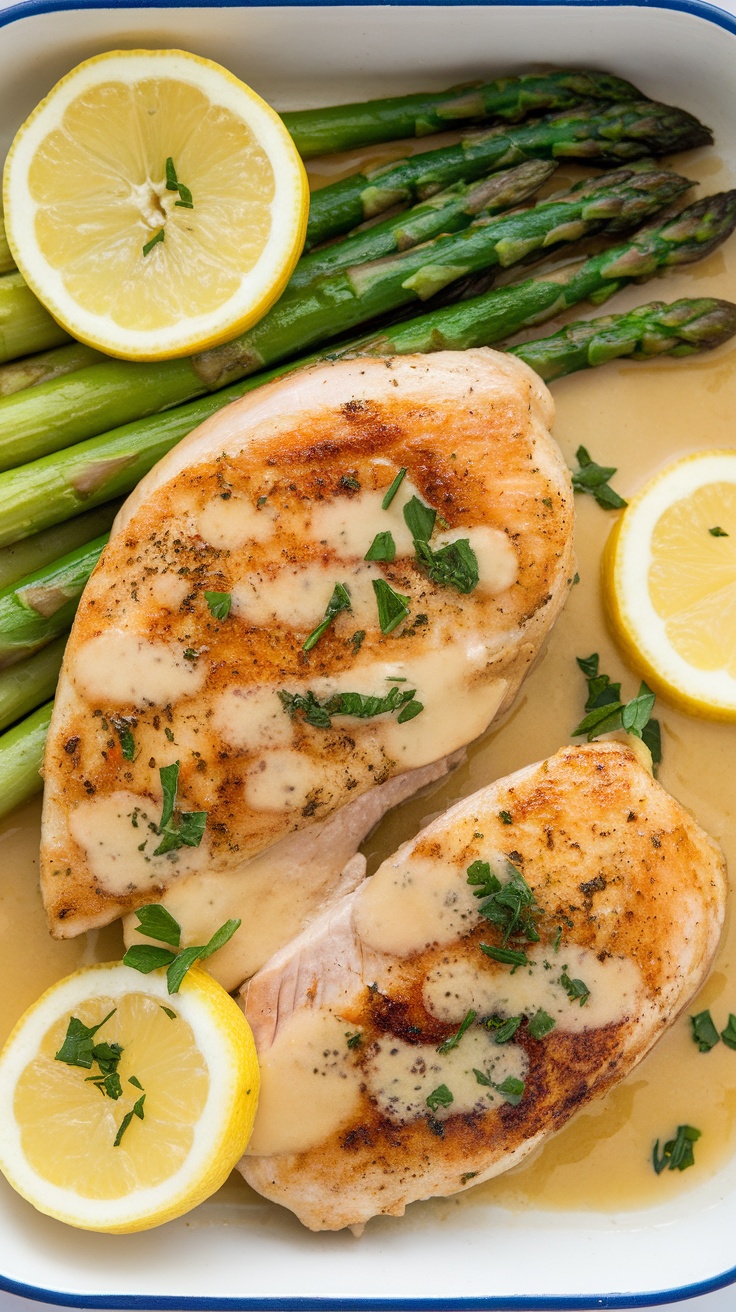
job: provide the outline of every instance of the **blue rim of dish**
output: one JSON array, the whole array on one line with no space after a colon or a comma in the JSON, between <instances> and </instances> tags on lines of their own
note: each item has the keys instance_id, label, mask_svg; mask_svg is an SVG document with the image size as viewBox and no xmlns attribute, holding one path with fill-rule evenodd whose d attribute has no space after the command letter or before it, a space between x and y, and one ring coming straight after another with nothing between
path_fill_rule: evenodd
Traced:
<instances>
[{"instance_id":1,"label":"blue rim of dish","mask_svg":"<svg viewBox=\"0 0 736 1312\"><path fill-rule=\"evenodd\" d=\"M736 1265L717 1276L689 1285L637 1294L615 1293L604 1295L551 1296L533 1297L521 1296L442 1299L226 1298L170 1297L134 1295L70 1294L9 1280L0 1273L0 1290L22 1297L71 1308L144 1309L149 1312L165 1309L198 1312L576 1312L591 1309L655 1308L712 1293L736 1283ZM52 0L23 0L0 12L0 27L32 15L71 10L217 8L345 7L345 0L251 0ZM385 8L386 3L417 6L475 7L560 6L571 8L610 8L627 7L674 10L702 18L736 35L736 17L702 0L496 0L493 6L486 0L346 0L350 6Z\"/></svg>"}]
</instances>

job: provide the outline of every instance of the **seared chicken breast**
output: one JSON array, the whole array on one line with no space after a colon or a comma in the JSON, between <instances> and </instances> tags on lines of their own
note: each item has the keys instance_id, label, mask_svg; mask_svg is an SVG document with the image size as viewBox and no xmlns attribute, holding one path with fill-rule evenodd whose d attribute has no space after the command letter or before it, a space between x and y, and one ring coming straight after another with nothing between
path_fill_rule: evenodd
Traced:
<instances>
[{"instance_id":1,"label":"seared chicken breast","mask_svg":"<svg viewBox=\"0 0 736 1312\"><path fill-rule=\"evenodd\" d=\"M267 964L243 989L244 1006L256 1039L263 1076L254 1134L240 1169L256 1191L290 1208L311 1230L359 1228L373 1215L400 1215L411 1201L454 1193L515 1166L581 1107L625 1077L694 995L712 962L723 923L726 885L723 855L685 810L660 787L627 744L613 741L568 748L472 795L432 823Z\"/></svg>"},{"instance_id":2,"label":"seared chicken breast","mask_svg":"<svg viewBox=\"0 0 736 1312\"><path fill-rule=\"evenodd\" d=\"M511 701L562 604L571 579L572 497L568 472L548 431L554 410L546 386L523 363L489 349L386 360L358 360L322 365L286 377L225 408L183 441L143 481L119 514L112 538L84 594L69 642L47 745L41 871L43 895L52 934L68 937L162 897L178 880L230 872L395 776L425 768L476 738Z\"/></svg>"}]
</instances>

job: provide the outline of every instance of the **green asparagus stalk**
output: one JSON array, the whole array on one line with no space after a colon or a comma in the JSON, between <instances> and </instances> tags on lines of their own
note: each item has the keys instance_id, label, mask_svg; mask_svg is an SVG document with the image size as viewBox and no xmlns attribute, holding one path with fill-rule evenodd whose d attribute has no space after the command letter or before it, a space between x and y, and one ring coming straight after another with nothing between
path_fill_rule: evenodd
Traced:
<instances>
[{"instance_id":1,"label":"green asparagus stalk","mask_svg":"<svg viewBox=\"0 0 736 1312\"><path fill-rule=\"evenodd\" d=\"M630 282L645 280L659 272L700 260L717 248L736 227L736 190L707 197L684 209L680 214L640 230L628 243L596 254L580 265L566 267L551 275L540 276L483 294L361 338L324 354L333 359L351 356L421 353L444 349L464 349L503 341L527 326L542 323L585 299L597 305Z\"/></svg>"},{"instance_id":2,"label":"green asparagus stalk","mask_svg":"<svg viewBox=\"0 0 736 1312\"><path fill-rule=\"evenodd\" d=\"M592 164L614 165L651 155L667 154L711 143L713 134L688 113L647 100L606 106L580 106L576 110L547 117L519 127L500 127L468 134L458 144L411 157L372 170L356 174L321 189L312 195L306 242L307 250L356 226L395 205L425 199L458 180L470 181L490 172L530 158L573 158Z\"/></svg>"},{"instance_id":3,"label":"green asparagus stalk","mask_svg":"<svg viewBox=\"0 0 736 1312\"><path fill-rule=\"evenodd\" d=\"M22 662L0 672L0 733L4 730L54 696L68 635L63 634L48 645Z\"/></svg>"},{"instance_id":4,"label":"green asparagus stalk","mask_svg":"<svg viewBox=\"0 0 736 1312\"><path fill-rule=\"evenodd\" d=\"M736 306L727 301L709 298L679 300L669 304L655 301L623 314L605 316L568 325L555 334L543 339L532 340L507 349L509 353L525 361L547 382L577 371L623 358L639 361L652 359L662 355L680 357L713 349L736 335Z\"/></svg>"},{"instance_id":5,"label":"green asparagus stalk","mask_svg":"<svg viewBox=\"0 0 736 1312\"><path fill-rule=\"evenodd\" d=\"M507 122L518 122L533 114L569 108L585 100L623 101L643 99L641 93L629 83L609 74L584 71L562 70L500 79L451 88L441 92L427 92L318 109L282 112L281 116L300 154L305 159L403 138L421 137L469 124L501 119Z\"/></svg>"},{"instance_id":6,"label":"green asparagus stalk","mask_svg":"<svg viewBox=\"0 0 736 1312\"><path fill-rule=\"evenodd\" d=\"M691 184L677 175L634 164L582 183L528 210L476 221L460 233L443 236L380 260L337 272L295 291L287 291L262 320L233 342L185 360L145 364L107 361L0 401L0 468L6 470L170 405L189 400L196 392L212 391L317 346L383 314L428 297L450 283L480 269L510 264L537 250L593 232L619 232L671 202Z\"/></svg>"},{"instance_id":7,"label":"green asparagus stalk","mask_svg":"<svg viewBox=\"0 0 736 1312\"><path fill-rule=\"evenodd\" d=\"M105 355L91 347L72 341L70 344L29 356L0 365L0 398L7 396L76 371L89 365L104 362Z\"/></svg>"},{"instance_id":8,"label":"green asparagus stalk","mask_svg":"<svg viewBox=\"0 0 736 1312\"><path fill-rule=\"evenodd\" d=\"M7 241L3 212L0 208L0 275L13 271L15 268L14 260Z\"/></svg>"},{"instance_id":9,"label":"green asparagus stalk","mask_svg":"<svg viewBox=\"0 0 736 1312\"><path fill-rule=\"evenodd\" d=\"M461 231L481 214L490 216L519 205L537 190L555 172L557 165L552 161L530 160L511 169L502 171L474 183L458 183L419 205L302 257L286 289L290 292L307 286L323 276L402 251L443 234Z\"/></svg>"},{"instance_id":10,"label":"green asparagus stalk","mask_svg":"<svg viewBox=\"0 0 736 1312\"><path fill-rule=\"evenodd\" d=\"M0 364L12 359L28 355L69 342L71 338L52 318L28 288L21 274L16 272L6 274L0 278Z\"/></svg>"},{"instance_id":11,"label":"green asparagus stalk","mask_svg":"<svg viewBox=\"0 0 736 1312\"><path fill-rule=\"evenodd\" d=\"M584 299L600 302L631 281L644 280L664 269L694 262L712 252L736 227L736 190L699 200L676 216L640 231L629 242L555 274L533 278L387 328L376 334L334 347L306 359L292 361L192 403L125 426L0 475L0 547L65 520L131 490L145 473L191 430L224 405L279 376L316 361L352 356L405 354L484 346L510 337L525 327L545 320Z\"/></svg>"},{"instance_id":12,"label":"green asparagus stalk","mask_svg":"<svg viewBox=\"0 0 736 1312\"><path fill-rule=\"evenodd\" d=\"M442 236L384 259L341 271L298 292L286 293L263 319L234 342L208 351L193 359L194 367L212 389L289 358L303 349L316 346L369 320L418 300L425 301L451 283L476 272L498 266L506 267L560 242L575 240L596 233L617 234L633 227L680 196L692 184L678 175L649 167L644 170L634 165L582 182L529 209L490 219L478 219L460 233Z\"/></svg>"},{"instance_id":13,"label":"green asparagus stalk","mask_svg":"<svg viewBox=\"0 0 736 1312\"><path fill-rule=\"evenodd\" d=\"M121 425L135 418L147 416L202 395L209 389L187 359L171 360L155 364L108 359L101 363L82 368L71 374L38 385L0 400L0 470L7 469L29 458L29 452L52 452L84 438Z\"/></svg>"},{"instance_id":14,"label":"green asparagus stalk","mask_svg":"<svg viewBox=\"0 0 736 1312\"><path fill-rule=\"evenodd\" d=\"M44 749L53 707L53 701L49 701L9 730L0 736L0 817L6 815L29 799L43 787L40 772L43 761Z\"/></svg>"},{"instance_id":15,"label":"green asparagus stalk","mask_svg":"<svg viewBox=\"0 0 736 1312\"><path fill-rule=\"evenodd\" d=\"M0 592L0 670L25 658L70 628L83 590L108 540L108 534L104 534L49 565L44 567Z\"/></svg>"},{"instance_id":16,"label":"green asparagus stalk","mask_svg":"<svg viewBox=\"0 0 736 1312\"><path fill-rule=\"evenodd\" d=\"M28 575L47 566L55 564L59 559L110 530L115 516L122 502L118 499L78 515L72 519L47 529L0 549L0 589L6 589Z\"/></svg>"}]
</instances>

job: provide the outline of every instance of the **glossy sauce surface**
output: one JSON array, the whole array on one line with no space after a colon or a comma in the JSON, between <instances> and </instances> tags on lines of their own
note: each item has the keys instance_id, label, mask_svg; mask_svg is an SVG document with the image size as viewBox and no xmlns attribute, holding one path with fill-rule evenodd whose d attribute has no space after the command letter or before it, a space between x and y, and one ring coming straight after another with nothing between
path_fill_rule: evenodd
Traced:
<instances>
[{"instance_id":1,"label":"glossy sauce surface","mask_svg":"<svg viewBox=\"0 0 736 1312\"><path fill-rule=\"evenodd\" d=\"M462 1196L462 1207L493 1203L511 1207L602 1208L640 1207L664 1201L674 1192L694 1187L736 1150L736 1053L720 1044L709 1054L700 1054L691 1039L689 1019L683 1015L628 1080L578 1117L523 1166ZM570 466L580 443L601 463L618 466L613 486L624 496L632 495L654 471L678 455L700 449L733 446L736 405L736 346L727 346L716 353L688 360L612 364L552 384L558 412L553 431ZM469 754L469 763L422 798L398 807L366 843L370 871L428 818L494 779L558 750L582 716L586 687L574 659L598 650L602 670L621 680L626 698L638 690L638 677L624 665L606 630L599 588L600 554L615 517L586 497L576 497L579 578L540 661L524 685L514 709ZM63 943L48 938L37 888L38 802L9 817L0 830L0 920L3 948L0 958L0 1036L4 1039L23 1010L52 982L87 962L117 958L123 950L118 926ZM658 701L664 756L658 778L723 847L734 878L736 874L736 809L733 786L736 763L736 727L696 720ZM656 299L672 300L684 295L716 295L736 300L736 237L722 251L674 276L627 290L601 312L614 311ZM736 928L731 915L711 977L690 1011L711 1007L719 1031L736 1008ZM678 1124L687 1122L701 1129L694 1170L654 1174L651 1165L652 1142L672 1138ZM703 180L707 192L730 185L713 152L679 161L682 171ZM309 170L325 182L339 176L340 160ZM565 169L556 174L555 187L565 186L573 174ZM382 158L398 157L403 151L392 146ZM245 1199L250 1191L239 1183L236 1197Z\"/></svg>"}]
</instances>

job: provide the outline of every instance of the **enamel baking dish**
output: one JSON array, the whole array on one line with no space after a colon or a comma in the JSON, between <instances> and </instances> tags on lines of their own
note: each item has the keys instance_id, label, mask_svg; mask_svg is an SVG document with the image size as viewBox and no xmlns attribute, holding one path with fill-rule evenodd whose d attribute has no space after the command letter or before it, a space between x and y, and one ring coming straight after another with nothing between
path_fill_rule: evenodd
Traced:
<instances>
[{"instance_id":1,"label":"enamel baking dish","mask_svg":"<svg viewBox=\"0 0 736 1312\"><path fill-rule=\"evenodd\" d=\"M412 1206L403 1221L374 1221L359 1242L349 1234L308 1234L289 1213L257 1200L245 1190L224 1191L188 1217L148 1233L121 1238L74 1232L36 1213L0 1180L0 1288L73 1307L340 1309L601 1308L641 1306L680 1299L736 1281L736 1160L715 1176L659 1208L623 1213L511 1211L450 1200ZM715 129L718 152L736 182L736 132L733 121L736 21L728 13L697 2L491 5L240 5L197 7L80 4L72 0L29 0L0 13L0 157L4 154L17 127L51 85L81 59L110 48L143 46L188 48L225 64L279 108L295 108L456 83L537 66L601 67L634 80L651 96L687 107Z\"/></svg>"}]
</instances>

